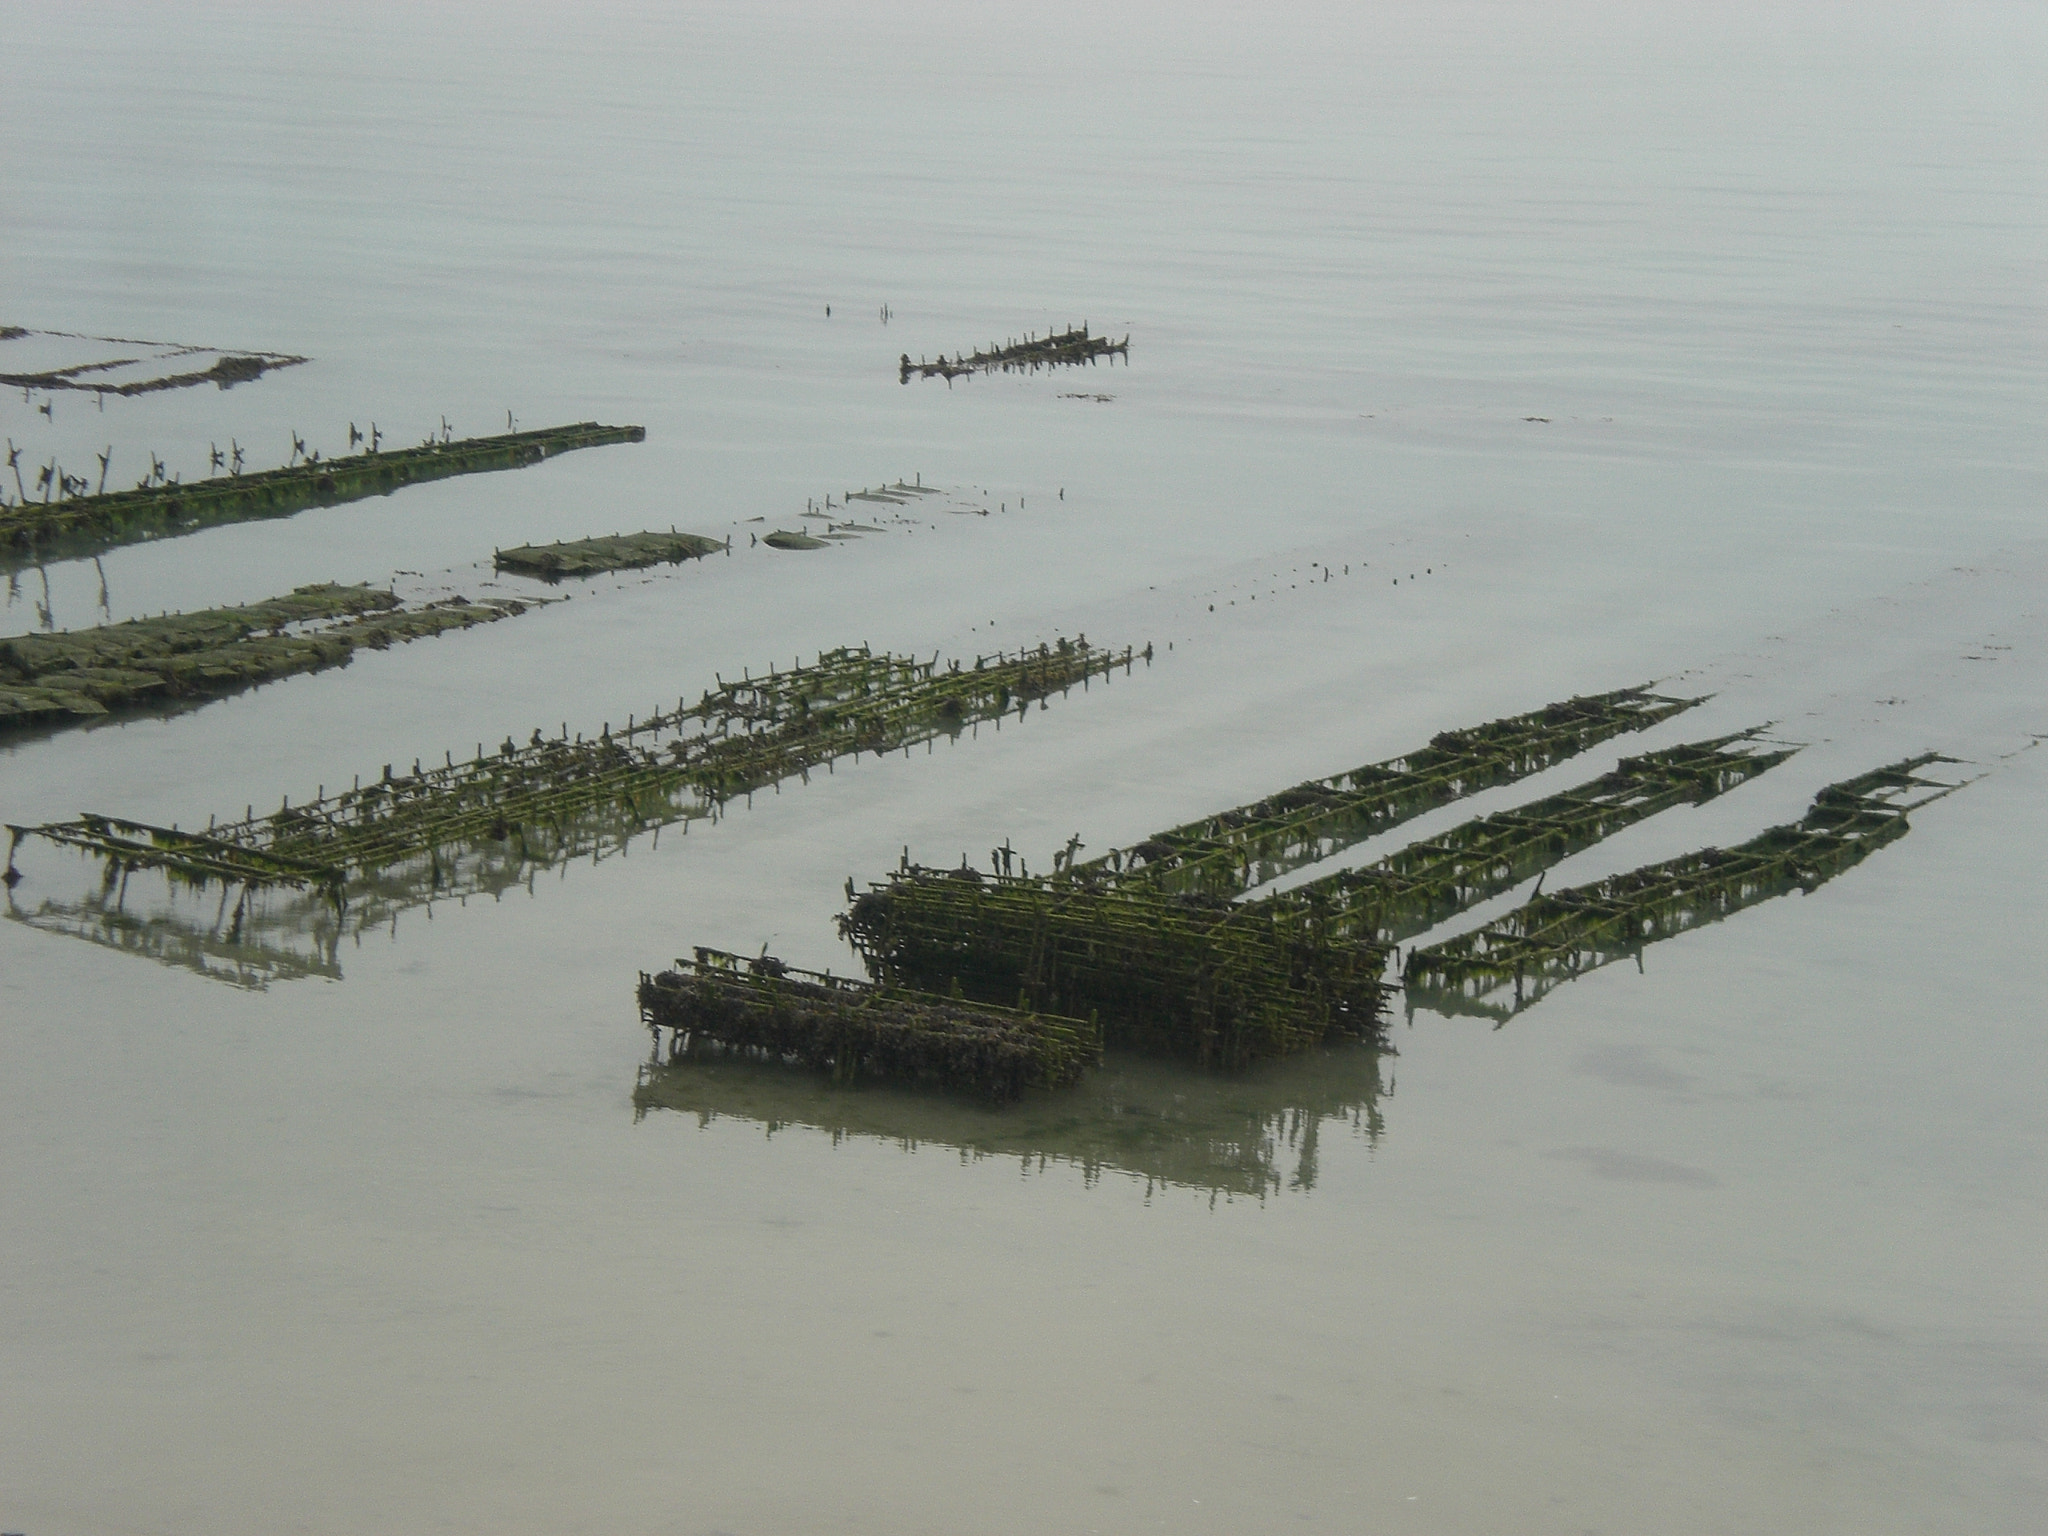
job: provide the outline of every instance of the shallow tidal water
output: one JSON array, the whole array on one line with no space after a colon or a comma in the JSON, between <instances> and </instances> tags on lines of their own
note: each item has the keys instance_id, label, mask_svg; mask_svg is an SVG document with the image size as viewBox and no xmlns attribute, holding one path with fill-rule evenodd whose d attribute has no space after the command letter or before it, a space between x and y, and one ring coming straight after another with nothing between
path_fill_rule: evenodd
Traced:
<instances>
[{"instance_id":1,"label":"shallow tidal water","mask_svg":"<svg viewBox=\"0 0 2048 1536\"><path fill-rule=\"evenodd\" d=\"M644 424L646 442L10 574L0 630L77 625L363 579L422 593L540 591L489 569L494 547L669 525L734 540L730 556L562 587L571 600L178 714L0 745L0 821L32 824L91 809L186 826L543 726L584 731L845 642L958 656L1070 634L1155 648L1152 664L926 752L849 764L491 898L417 906L339 948L331 974L246 987L0 920L0 1528L29 1535L473 1530L761 1536L800 1532L2027 1532L2048 1506L2047 1146L2039 893L2048 826L2048 539L2041 456L2048 15L2024 5L1169 7L269 7L0 4L0 325L309 356L253 383L114 399L0 392L0 426L28 465L205 475L209 445L238 442L260 468L374 421L396 442L590 419ZM701 943L844 971L843 882L1013 843L1038 867L1075 834L1096 850L1548 700L1648 681L1712 700L1649 733L1408 826L1355 858L1594 775L1621 754L1769 722L1803 752L1725 798L1654 818L1559 867L1552 889L1793 820L1821 784L1928 750L1967 783L1856 870L1562 987L1507 1025L1398 1012L1389 1041L1226 1080L1120 1059L1082 1094L1001 1113L739 1067L647 1074L635 976ZM899 384L896 362L1080 321L1133 342L1113 367ZM964 507L809 554L750 544L827 495L917 475ZM75 860L24 846L9 916L82 888Z\"/></svg>"}]
</instances>

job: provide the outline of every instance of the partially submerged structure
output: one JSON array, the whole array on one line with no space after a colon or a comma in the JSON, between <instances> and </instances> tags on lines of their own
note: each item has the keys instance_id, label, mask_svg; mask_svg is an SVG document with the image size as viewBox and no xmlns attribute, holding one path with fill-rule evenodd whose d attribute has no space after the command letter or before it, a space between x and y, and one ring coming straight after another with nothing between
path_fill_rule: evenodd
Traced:
<instances>
[{"instance_id":1,"label":"partially submerged structure","mask_svg":"<svg viewBox=\"0 0 2048 1536\"><path fill-rule=\"evenodd\" d=\"M14 562L86 555L134 542L179 534L219 524L287 516L303 510L389 494L408 485L472 473L523 468L576 449L645 440L644 427L588 423L456 440L430 439L412 448L366 452L343 458L310 460L267 471L227 474L189 484L152 477L130 490L21 501L0 508L0 554Z\"/></svg>"},{"instance_id":2,"label":"partially submerged structure","mask_svg":"<svg viewBox=\"0 0 2048 1536\"><path fill-rule=\"evenodd\" d=\"M1240 899L1255 888L1458 798L1541 771L1606 738L1665 719L1695 701L1659 698L1637 687L1438 735L1428 747L1211 816L1086 863L1063 860L1049 876L1013 872L999 849L991 873L905 866L854 899L840 926L878 981L1101 1017L1107 1039L1228 1069L1301 1051L1338 1037L1373 1038L1384 1023L1388 945L1377 916L1318 891L1249 902ZM1629 801L1690 793L1703 781L1744 771L1749 758L1712 757L1659 760L1591 797L1617 822ZM1455 870L1414 872L1400 889L1409 900L1438 899L1457 882ZM1476 858L1498 860L1496 841L1468 833ZM1553 822L1583 828L1565 817L1578 801L1552 809ZM1547 845L1560 831L1548 822L1531 845Z\"/></svg>"},{"instance_id":3,"label":"partially submerged structure","mask_svg":"<svg viewBox=\"0 0 2048 1536\"><path fill-rule=\"evenodd\" d=\"M0 324L0 385L28 390L89 392L99 397L121 398L212 383L222 390L259 378L266 372L306 363L309 359L295 354L89 335Z\"/></svg>"},{"instance_id":4,"label":"partially submerged structure","mask_svg":"<svg viewBox=\"0 0 2048 1536\"><path fill-rule=\"evenodd\" d=\"M346 664L359 649L374 649L522 613L531 603L505 597L473 601L459 596L409 607L384 588L329 583L302 587L285 596L244 605L131 620L85 630L19 635L0 641L0 735L84 723L124 712L181 707L288 676Z\"/></svg>"},{"instance_id":5,"label":"partially submerged structure","mask_svg":"<svg viewBox=\"0 0 2048 1536\"><path fill-rule=\"evenodd\" d=\"M1041 368L1083 365L1120 355L1128 357L1130 341L1128 334L1120 341L1091 333L1086 322L1061 332L977 348L973 353L912 362L907 353L901 355L899 363L900 382L907 384L912 377L940 377L948 379L979 372L1034 370Z\"/></svg>"},{"instance_id":6,"label":"partially submerged structure","mask_svg":"<svg viewBox=\"0 0 2048 1536\"><path fill-rule=\"evenodd\" d=\"M1909 831L1907 813L1958 787L1919 776L1919 769L1948 759L1927 753L1822 788L1800 822L1774 827L1731 849L1709 848L1574 888L1537 896L1496 922L1409 954L1404 973L1410 1003L1446 1013L1472 1013L1505 1020L1563 982L1621 959L1640 958L1643 947L1793 891L1810 892Z\"/></svg>"},{"instance_id":7,"label":"partially submerged structure","mask_svg":"<svg viewBox=\"0 0 2048 1536\"><path fill-rule=\"evenodd\" d=\"M1638 687L1556 702L1534 711L1436 735L1427 746L1395 758L1297 785L1274 795L1152 835L1134 846L1070 868L1080 880L1127 884L1135 880L1162 891L1232 899L1458 799L1541 772L1615 736L1641 731L1696 705L1700 700L1662 697Z\"/></svg>"},{"instance_id":8,"label":"partially submerged structure","mask_svg":"<svg viewBox=\"0 0 2048 1536\"><path fill-rule=\"evenodd\" d=\"M643 1021L654 1031L657 1056L662 1028L670 1029L669 1059L679 1062L691 1052L731 1051L823 1070L840 1082L879 1079L922 1083L998 1102L1014 1101L1028 1089L1072 1086L1101 1057L1101 1033L1093 1022L892 988L795 969L765 955L750 960L701 947L666 971L640 977L638 998Z\"/></svg>"},{"instance_id":9,"label":"partially submerged structure","mask_svg":"<svg viewBox=\"0 0 2048 1536\"><path fill-rule=\"evenodd\" d=\"M379 927L408 906L528 885L537 869L620 849L642 832L717 814L727 803L849 757L905 750L1010 715L1150 658L1150 650L1111 652L1080 638L947 664L850 648L820 654L815 663L723 680L698 700L605 726L595 737L540 731L441 765L385 766L380 776L259 814L188 830L97 813L39 826L10 826L7 884L19 882L14 853L27 839L77 850L100 863L104 875L97 897L11 905L18 920L173 959L200 954L209 973L263 981L289 972L256 964L252 950L311 951L314 967L334 967L341 938ZM135 927L128 879L142 870L168 875L175 912L150 917L203 936L199 946Z\"/></svg>"},{"instance_id":10,"label":"partially submerged structure","mask_svg":"<svg viewBox=\"0 0 2048 1536\"><path fill-rule=\"evenodd\" d=\"M1287 921L1337 937L1368 938L1387 945L1402 942L1514 887L1637 822L1682 804L1699 805L1784 762L1794 748L1756 750L1754 733L1743 733L1622 759L1615 769L1589 782L1518 807L1476 818L1441 834L1418 841L1366 867L1344 870L1261 897L1250 905Z\"/></svg>"}]
</instances>

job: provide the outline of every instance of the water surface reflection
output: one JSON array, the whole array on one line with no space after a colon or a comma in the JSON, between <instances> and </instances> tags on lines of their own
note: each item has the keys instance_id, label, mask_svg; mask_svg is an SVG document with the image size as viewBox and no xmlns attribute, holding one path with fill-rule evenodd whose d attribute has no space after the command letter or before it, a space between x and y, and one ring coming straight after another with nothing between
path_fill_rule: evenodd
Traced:
<instances>
[{"instance_id":1,"label":"water surface reflection","mask_svg":"<svg viewBox=\"0 0 2048 1536\"><path fill-rule=\"evenodd\" d=\"M721 1119L751 1121L772 1135L791 1126L831 1136L893 1143L908 1153L931 1147L956 1152L963 1160L1014 1159L1025 1173L1070 1165L1094 1188L1106 1173L1143 1182L1146 1193L1175 1186L1230 1199L1307 1192L1315 1186L1320 1142L1326 1131L1378 1141L1384 1129L1380 1104L1395 1088L1381 1061L1392 1051L1347 1041L1239 1075L1223 1075L1168 1061L1114 1052L1080 1085L999 1108L892 1084L843 1085L768 1063L727 1054L658 1054L640 1068L632 1097L636 1123L661 1110L694 1115L702 1127Z\"/></svg>"}]
</instances>

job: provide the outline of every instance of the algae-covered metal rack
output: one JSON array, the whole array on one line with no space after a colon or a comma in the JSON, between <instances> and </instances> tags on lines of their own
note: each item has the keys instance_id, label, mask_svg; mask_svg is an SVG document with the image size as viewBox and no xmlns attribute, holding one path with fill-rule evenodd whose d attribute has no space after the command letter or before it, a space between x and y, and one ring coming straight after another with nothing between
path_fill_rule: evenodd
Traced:
<instances>
[{"instance_id":1,"label":"algae-covered metal rack","mask_svg":"<svg viewBox=\"0 0 2048 1536\"><path fill-rule=\"evenodd\" d=\"M1695 699L1665 698L1639 687L1552 703L1542 709L1439 735L1416 752L1292 787L1270 797L1158 833L1134 846L1073 867L1075 876L1130 885L1135 879L1159 890L1230 898L1322 860L1442 805L1542 771L1616 735L1640 731L1701 702Z\"/></svg>"},{"instance_id":2,"label":"algae-covered metal rack","mask_svg":"<svg viewBox=\"0 0 2048 1536\"><path fill-rule=\"evenodd\" d=\"M0 552L13 561L80 556L138 541L189 532L207 526L290 515L305 509L389 494L406 486L465 474L522 468L571 450L645 440L644 427L586 423L449 441L431 439L415 447L298 463L265 472L229 474L191 483L147 483L130 490L15 503L0 509Z\"/></svg>"},{"instance_id":3,"label":"algae-covered metal rack","mask_svg":"<svg viewBox=\"0 0 2048 1536\"><path fill-rule=\"evenodd\" d=\"M836 1082L890 1081L922 1083L999 1102L1014 1101L1028 1089L1069 1087L1101 1056L1100 1030L1087 1021L892 988L796 969L766 955L748 960L724 952L700 948L671 969L639 978L638 998L643 1021L655 1034L670 1029L670 1060L681 1060L693 1050L719 1049L825 1070Z\"/></svg>"},{"instance_id":4,"label":"algae-covered metal rack","mask_svg":"<svg viewBox=\"0 0 2048 1536\"><path fill-rule=\"evenodd\" d=\"M1108 1042L1160 1051L1226 1069L1311 1048L1335 1037L1374 1038L1383 1025L1385 949L1374 944L1330 941L1324 935L1224 902L1145 889L1099 886L1059 877L1005 876L907 866L857 898L840 923L877 980L887 985L952 990L980 1000L1021 999L1031 1007L1101 1017Z\"/></svg>"},{"instance_id":5,"label":"algae-covered metal rack","mask_svg":"<svg viewBox=\"0 0 2048 1536\"><path fill-rule=\"evenodd\" d=\"M994 873L905 867L855 898L840 927L878 981L964 993L988 1001L1026 997L1032 1005L1069 1013L1099 1012L1110 1042L1153 1048L1225 1068L1304 1050L1335 1036L1371 1037L1382 1027L1387 946L1376 926L1315 895L1247 905L1230 898L1454 799L1543 770L1608 737L1655 723L1691 705L1636 688L1553 704L1541 710L1438 736L1419 752L1318 781L1147 839L1134 849L1037 877L1009 873L999 854ZM1643 789L1610 790L1614 806Z\"/></svg>"},{"instance_id":6,"label":"algae-covered metal rack","mask_svg":"<svg viewBox=\"0 0 2048 1536\"><path fill-rule=\"evenodd\" d=\"M1086 323L1062 332L989 345L967 354L930 361L921 358L914 364L907 353L901 355L899 363L900 382L907 383L913 377L941 377L949 379L978 372L1030 370L1046 367L1082 365L1119 355L1128 356L1130 341L1128 334L1120 341L1091 333Z\"/></svg>"},{"instance_id":7,"label":"algae-covered metal rack","mask_svg":"<svg viewBox=\"0 0 2048 1536\"><path fill-rule=\"evenodd\" d=\"M283 597L237 606L130 620L86 630L20 635L0 641L0 734L81 723L124 710L175 707L225 695L287 676L344 664L356 653L523 613L531 600L451 598L410 607L384 588L327 583L302 587Z\"/></svg>"},{"instance_id":8,"label":"algae-covered metal rack","mask_svg":"<svg viewBox=\"0 0 2048 1536\"><path fill-rule=\"evenodd\" d=\"M330 960L342 932L362 932L417 904L528 885L537 869L620 848L641 832L716 813L726 803L845 757L907 749L1016 712L1151 657L1149 651L1109 651L1082 638L946 664L853 648L824 653L812 664L719 682L698 700L603 728L594 739L535 730L523 745L510 739L467 760L394 771L275 810L194 831L97 813L39 826L9 826L8 885L21 879L13 859L24 838L69 847L103 862L107 883L98 901L9 905L17 920L129 948L121 897L129 874L162 870L178 889L223 886L223 900L190 900L182 921L210 943L309 947ZM190 946L159 945L167 956L191 952Z\"/></svg>"},{"instance_id":9,"label":"algae-covered metal rack","mask_svg":"<svg viewBox=\"0 0 2048 1536\"><path fill-rule=\"evenodd\" d=\"M1795 890L1810 892L1910 830L1906 813L1957 787L1918 776L1919 768L1954 760L1927 753L1822 788L1800 822L1772 828L1731 849L1705 849L1586 885L1539 896L1496 922L1409 955L1404 975L1411 1006L1504 1019L1530 1005L1558 984L1620 959L1638 957L1645 946ZM1916 790L1932 792L1908 804L1900 798Z\"/></svg>"},{"instance_id":10,"label":"algae-covered metal rack","mask_svg":"<svg viewBox=\"0 0 2048 1536\"><path fill-rule=\"evenodd\" d=\"M1365 868L1341 871L1258 899L1252 906L1336 937L1369 939L1390 945L1421 933L1645 819L1681 804L1698 804L1726 792L1787 760L1795 749L1754 750L1754 733L1743 733L1623 759L1615 769L1590 782L1528 804L1472 820L1435 837L1416 842Z\"/></svg>"}]
</instances>

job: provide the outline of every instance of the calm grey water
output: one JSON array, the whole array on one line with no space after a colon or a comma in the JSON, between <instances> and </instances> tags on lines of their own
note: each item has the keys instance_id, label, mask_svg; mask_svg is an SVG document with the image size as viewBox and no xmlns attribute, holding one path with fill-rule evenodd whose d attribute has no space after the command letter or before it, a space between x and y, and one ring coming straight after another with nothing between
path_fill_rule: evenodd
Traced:
<instances>
[{"instance_id":1,"label":"calm grey water","mask_svg":"<svg viewBox=\"0 0 2048 1536\"><path fill-rule=\"evenodd\" d=\"M856 765L503 898L417 909L342 948L338 976L243 990L10 921L0 924L0 1527L20 1532L1137 1532L2030 1531L2048 1505L2042 874L2048 834L2048 548L2041 461L2048 13L2035 6L1382 5L1287 9L910 5L173 7L0 5L0 323L312 356L255 384L114 401L0 399L24 463L204 474L210 442L281 463L295 431L329 454L371 419L398 441L590 418L645 423L647 443L15 574L6 632L255 598L321 579L477 591L496 545L660 525L738 536L732 557L577 587L573 601L184 714L0 749L0 818L27 823L90 808L184 824L545 724L589 731L734 672L847 641L954 655L1071 632L1159 647L1153 667L929 754ZM1013 841L1037 862L1077 832L1094 848L1418 744L1438 729L1650 677L1716 696L1656 742L1771 721L1808 750L1750 788L1636 828L1553 876L1589 879L1793 817L1819 784L1916 751L1947 751L1976 779L1858 871L1566 987L1504 1029L1416 1014L1383 1059L1347 1052L1226 1084L1127 1062L1071 1105L1000 1115L729 1070L636 1089L635 972L699 942L846 968L831 922L846 878ZM988 508L799 557L747 546L819 496L916 473ZM1128 368L900 386L893 362L1078 320L1133 337ZM76 865L25 851L16 912L78 885ZM1487 807L1592 772L1576 763Z\"/></svg>"}]
</instances>

